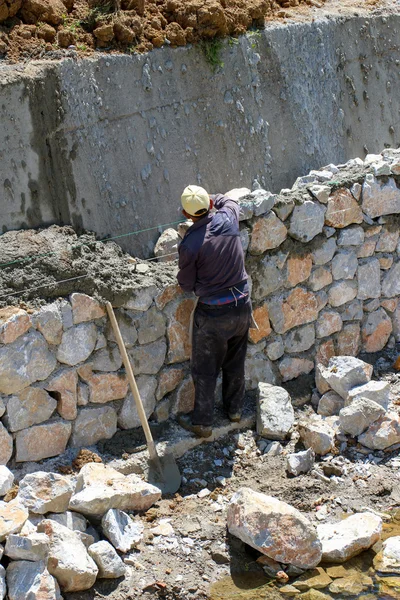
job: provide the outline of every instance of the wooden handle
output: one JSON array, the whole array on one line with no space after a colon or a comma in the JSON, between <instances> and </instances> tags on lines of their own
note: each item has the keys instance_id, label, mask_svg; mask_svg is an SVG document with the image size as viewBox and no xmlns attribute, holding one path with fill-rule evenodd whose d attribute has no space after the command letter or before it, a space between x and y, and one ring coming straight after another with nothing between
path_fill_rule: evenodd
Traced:
<instances>
[{"instance_id":1,"label":"wooden handle","mask_svg":"<svg viewBox=\"0 0 400 600\"><path fill-rule=\"evenodd\" d=\"M130 386L135 402L137 410L146 439L150 458L154 460L159 460L154 442L144 409L143 405L127 352L115 315L112 305L108 302L106 302L106 307L122 358Z\"/></svg>"}]
</instances>

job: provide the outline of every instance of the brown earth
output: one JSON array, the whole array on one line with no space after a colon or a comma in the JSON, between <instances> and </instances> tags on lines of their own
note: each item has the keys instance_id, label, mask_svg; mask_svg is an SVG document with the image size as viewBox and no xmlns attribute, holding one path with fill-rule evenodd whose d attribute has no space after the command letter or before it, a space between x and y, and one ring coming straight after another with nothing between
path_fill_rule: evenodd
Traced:
<instances>
[{"instance_id":1,"label":"brown earth","mask_svg":"<svg viewBox=\"0 0 400 600\"><path fill-rule=\"evenodd\" d=\"M148 51L166 44L174 47L202 41L210 41L229 36L237 36L249 29L262 28L266 22L277 20L311 19L321 14L351 14L396 6L393 0L292 0L0 0L0 57L12 62L46 57L56 59L63 58L66 48L81 55L88 55L97 50L131 53ZM219 48L210 46L208 54L211 63Z\"/></svg>"}]
</instances>

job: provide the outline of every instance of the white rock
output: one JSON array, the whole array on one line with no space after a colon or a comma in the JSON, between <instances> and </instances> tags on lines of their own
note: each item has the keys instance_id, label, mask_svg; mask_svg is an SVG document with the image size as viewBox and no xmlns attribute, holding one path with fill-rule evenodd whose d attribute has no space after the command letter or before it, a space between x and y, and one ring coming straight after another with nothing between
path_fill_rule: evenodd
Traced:
<instances>
[{"instance_id":1,"label":"white rock","mask_svg":"<svg viewBox=\"0 0 400 600\"><path fill-rule=\"evenodd\" d=\"M370 365L354 357L348 356L338 356L330 358L327 368L321 367L321 375L332 390L336 391L345 401L349 391L353 388L364 384L370 381L373 369L372 365Z\"/></svg>"},{"instance_id":2,"label":"white rock","mask_svg":"<svg viewBox=\"0 0 400 600\"><path fill-rule=\"evenodd\" d=\"M122 552L127 552L141 541L143 537L144 526L141 522L132 520L129 515L122 511L117 509L110 509L104 516L102 519L102 528L104 533L114 547Z\"/></svg>"},{"instance_id":3,"label":"white rock","mask_svg":"<svg viewBox=\"0 0 400 600\"><path fill-rule=\"evenodd\" d=\"M9 502L0 501L0 542L4 541L9 534L20 532L29 515L28 510L16 499Z\"/></svg>"},{"instance_id":4,"label":"white rock","mask_svg":"<svg viewBox=\"0 0 400 600\"><path fill-rule=\"evenodd\" d=\"M359 436L358 440L360 443L368 448L375 450L384 450L392 445L400 443L400 416L395 413L387 413L385 416L372 423L366 431Z\"/></svg>"},{"instance_id":5,"label":"white rock","mask_svg":"<svg viewBox=\"0 0 400 600\"><path fill-rule=\"evenodd\" d=\"M6 585L6 572L3 566L1 564L0 566L0 600L3 600L6 595L6 590L7 592ZM10 600L11 600L11 596L9 596Z\"/></svg>"},{"instance_id":6,"label":"white rock","mask_svg":"<svg viewBox=\"0 0 400 600\"><path fill-rule=\"evenodd\" d=\"M310 200L306 200L301 205L296 205L290 219L289 235L295 239L305 243L311 240L323 230L326 207L316 202Z\"/></svg>"},{"instance_id":7,"label":"white rock","mask_svg":"<svg viewBox=\"0 0 400 600\"><path fill-rule=\"evenodd\" d=\"M15 534L10 534L7 539L4 553L13 560L44 561L48 560L47 559L49 548L49 537L44 533L38 533L34 532L26 536Z\"/></svg>"},{"instance_id":8,"label":"white rock","mask_svg":"<svg viewBox=\"0 0 400 600\"><path fill-rule=\"evenodd\" d=\"M280 387L265 383L258 383L258 390L257 415L257 433L262 436L274 440L284 440L288 433L294 422L294 412L290 397L287 391Z\"/></svg>"},{"instance_id":9,"label":"white rock","mask_svg":"<svg viewBox=\"0 0 400 600\"><path fill-rule=\"evenodd\" d=\"M227 520L228 529L230 533L275 561L293 565L302 569L309 569L319 564L321 557L321 546L314 528L310 522L297 510L288 504L270 496L255 492L248 488L242 488L234 494L228 507Z\"/></svg>"},{"instance_id":10,"label":"white rock","mask_svg":"<svg viewBox=\"0 0 400 600\"><path fill-rule=\"evenodd\" d=\"M86 518L79 514L71 511L67 511L62 513L49 513L46 517L49 519L53 520L62 525L74 531L86 532L87 527L87 523Z\"/></svg>"},{"instance_id":11,"label":"white rock","mask_svg":"<svg viewBox=\"0 0 400 600\"><path fill-rule=\"evenodd\" d=\"M104 540L93 544L89 547L88 552L95 562L99 570L98 578L117 578L122 576L125 574L126 568L124 563L110 543Z\"/></svg>"},{"instance_id":12,"label":"white rock","mask_svg":"<svg viewBox=\"0 0 400 600\"><path fill-rule=\"evenodd\" d=\"M138 476L133 474L125 476L114 469L98 463L88 463L82 468L79 474L74 495L71 497L69 508L75 511L91 517L100 518L110 509L115 508L122 510L135 510L142 511L147 509L160 499L161 493L158 488L141 480Z\"/></svg>"},{"instance_id":13,"label":"white rock","mask_svg":"<svg viewBox=\"0 0 400 600\"><path fill-rule=\"evenodd\" d=\"M62 600L58 583L54 577L47 570L45 562L13 561L7 566L6 577L8 589L8 596L9 600Z\"/></svg>"},{"instance_id":14,"label":"white rock","mask_svg":"<svg viewBox=\"0 0 400 600\"><path fill-rule=\"evenodd\" d=\"M310 471L314 464L315 460L315 454L313 449L309 448L308 450L295 453L288 455L287 460L287 464L286 469L291 475L297 476L302 473L306 473Z\"/></svg>"},{"instance_id":15,"label":"white rock","mask_svg":"<svg viewBox=\"0 0 400 600\"><path fill-rule=\"evenodd\" d=\"M391 573L400 575L400 536L394 536L389 538L382 543L382 551L378 553L374 560L374 568L378 571L385 573Z\"/></svg>"},{"instance_id":16,"label":"white rock","mask_svg":"<svg viewBox=\"0 0 400 600\"><path fill-rule=\"evenodd\" d=\"M318 405L317 413L322 416L328 416L339 415L339 411L344 407L344 401L342 397L338 394L332 390L330 390L324 394L320 399Z\"/></svg>"},{"instance_id":17,"label":"white rock","mask_svg":"<svg viewBox=\"0 0 400 600\"><path fill-rule=\"evenodd\" d=\"M158 262L166 262L175 260L178 256L177 251L180 240L180 236L176 230L172 228L168 228L161 234L156 243L154 250L154 256L158 258Z\"/></svg>"},{"instance_id":18,"label":"white rock","mask_svg":"<svg viewBox=\"0 0 400 600\"><path fill-rule=\"evenodd\" d=\"M140 375L137 379L137 384L147 419L152 414L156 405L156 398L155 394L158 383L156 377L147 375ZM132 394L130 392L125 399L118 415L118 426L122 429L132 429L140 426L141 424L137 411L135 401Z\"/></svg>"},{"instance_id":19,"label":"white rock","mask_svg":"<svg viewBox=\"0 0 400 600\"><path fill-rule=\"evenodd\" d=\"M312 448L315 453L322 456L328 453L333 449L335 440L335 432L328 422L318 415L316 415L311 418L303 421L299 423L299 429L300 437L307 449Z\"/></svg>"},{"instance_id":20,"label":"white rock","mask_svg":"<svg viewBox=\"0 0 400 600\"><path fill-rule=\"evenodd\" d=\"M82 323L68 329L63 333L62 340L57 353L57 360L62 363L73 366L86 360L94 350L97 339L97 330L96 325L92 322L87 323Z\"/></svg>"},{"instance_id":21,"label":"white rock","mask_svg":"<svg viewBox=\"0 0 400 600\"><path fill-rule=\"evenodd\" d=\"M22 479L19 485L18 498L22 504L28 508L30 512L38 514L44 514L48 512L63 512L68 509L69 502L75 487L73 482L65 476L55 473L38 471L27 475Z\"/></svg>"},{"instance_id":22,"label":"white rock","mask_svg":"<svg viewBox=\"0 0 400 600\"><path fill-rule=\"evenodd\" d=\"M346 407L340 410L339 416L340 418L340 424L342 431L354 437L359 435L365 431L368 427L385 413L385 409L377 403L367 398L359 397Z\"/></svg>"},{"instance_id":23,"label":"white rock","mask_svg":"<svg viewBox=\"0 0 400 600\"><path fill-rule=\"evenodd\" d=\"M14 482L14 476L12 472L4 465L0 465L0 496L4 496L11 488Z\"/></svg>"},{"instance_id":24,"label":"white rock","mask_svg":"<svg viewBox=\"0 0 400 600\"><path fill-rule=\"evenodd\" d=\"M322 560L328 562L343 562L349 559L372 546L379 540L382 528L382 519L378 516L374 514L366 512L353 515L338 523L322 524L317 527L318 536L322 544Z\"/></svg>"},{"instance_id":25,"label":"white rock","mask_svg":"<svg viewBox=\"0 0 400 600\"><path fill-rule=\"evenodd\" d=\"M374 381L372 380L363 385L355 387L349 390L347 397L345 400L345 406L347 406L360 397L367 398L381 405L386 410L388 407L390 400L390 384L385 381Z\"/></svg>"},{"instance_id":26,"label":"white rock","mask_svg":"<svg viewBox=\"0 0 400 600\"><path fill-rule=\"evenodd\" d=\"M66 592L81 591L88 589L93 585L97 577L98 569L94 561L88 554L85 546L78 534L50 519L44 519L38 526L38 532L47 534L50 540L48 567L49 572L56 578L62 590Z\"/></svg>"}]
</instances>

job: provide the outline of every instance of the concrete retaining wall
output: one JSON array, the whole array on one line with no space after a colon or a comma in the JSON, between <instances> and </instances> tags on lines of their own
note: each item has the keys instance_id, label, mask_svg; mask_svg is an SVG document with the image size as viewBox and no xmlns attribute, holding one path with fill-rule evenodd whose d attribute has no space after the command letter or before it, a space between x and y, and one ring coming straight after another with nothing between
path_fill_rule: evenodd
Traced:
<instances>
[{"instance_id":1,"label":"concrete retaining wall","mask_svg":"<svg viewBox=\"0 0 400 600\"><path fill-rule=\"evenodd\" d=\"M247 253L246 264L251 279L254 314L260 329L251 329L246 368L247 390L255 389L259 382L282 383L310 373L318 363L326 364L335 354L356 355L361 351L375 352L400 340L400 243L400 151L387 150L382 155L353 160L344 166L315 171L297 180L292 190L285 190L276 196L260 190L241 200L241 238ZM28 311L12 307L0 311L0 386L2 423L0 427L0 465L9 462L14 452L17 461L37 460L62 453L67 444L77 447L86 446L113 435L118 428L127 429L140 426L114 337L102 306L96 300L76 292L67 300L60 300L36 310ZM189 319L194 303L193 297L183 294L175 283L163 288L151 283L152 265L142 263L136 267L149 275L147 287L138 288L116 313L148 415L162 421L179 412L189 412L193 407L194 391L189 372ZM169 268L174 274L177 265L171 264Z\"/></svg>"},{"instance_id":2,"label":"concrete retaining wall","mask_svg":"<svg viewBox=\"0 0 400 600\"><path fill-rule=\"evenodd\" d=\"M251 185L256 178L264 188L275 191L292 185L297 176L322 164L335 163L400 144L399 120L400 98L398 93L400 52L398 40L400 16L360 18L328 19L307 23L268 27L264 32L242 37L239 41L227 42L222 53L223 67L213 74L199 48L160 49L143 56L105 56L84 60L67 59L61 62L1 68L0 97L0 196L3 230L36 227L56 222L94 230L101 238L176 220L181 190L190 182L198 182L213 192ZM120 241L126 251L148 257L158 233L153 231Z\"/></svg>"}]
</instances>

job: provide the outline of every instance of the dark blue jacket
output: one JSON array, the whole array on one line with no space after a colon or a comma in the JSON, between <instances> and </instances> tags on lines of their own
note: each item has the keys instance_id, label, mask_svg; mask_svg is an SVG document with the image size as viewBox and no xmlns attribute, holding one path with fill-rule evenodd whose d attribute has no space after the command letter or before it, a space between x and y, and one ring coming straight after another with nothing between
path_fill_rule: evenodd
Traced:
<instances>
[{"instance_id":1,"label":"dark blue jacket","mask_svg":"<svg viewBox=\"0 0 400 600\"><path fill-rule=\"evenodd\" d=\"M183 290L189 292L193 291L200 299L216 295L248 279L244 264L244 255L239 235L239 208L236 202L221 193L211 197L217 210L216 214L209 214L193 224L187 231L179 248L179 264L178 281Z\"/></svg>"}]
</instances>

